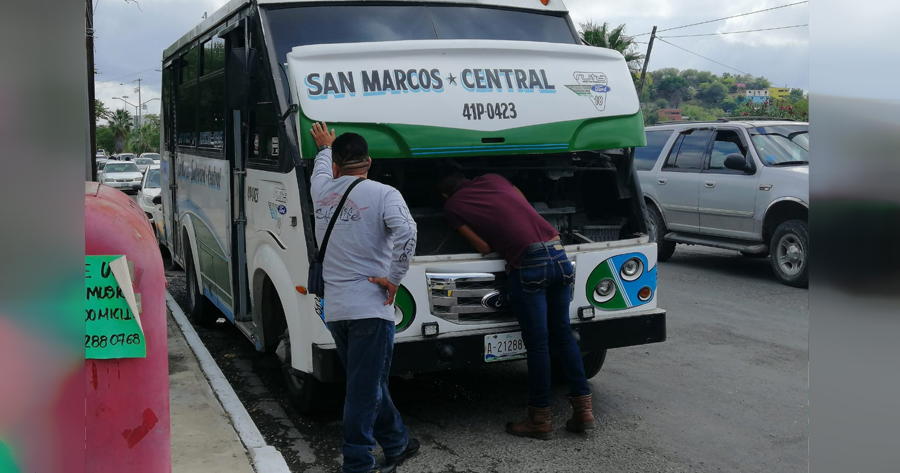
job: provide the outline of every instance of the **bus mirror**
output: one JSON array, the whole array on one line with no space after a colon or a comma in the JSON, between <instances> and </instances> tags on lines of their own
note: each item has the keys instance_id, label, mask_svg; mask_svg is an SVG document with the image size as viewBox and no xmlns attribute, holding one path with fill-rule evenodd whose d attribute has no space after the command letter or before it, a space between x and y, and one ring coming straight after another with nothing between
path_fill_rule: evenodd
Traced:
<instances>
[{"instance_id":1,"label":"bus mirror","mask_svg":"<svg viewBox=\"0 0 900 473\"><path fill-rule=\"evenodd\" d=\"M247 108L255 108L256 75L257 69L257 51L252 48L248 49L243 47L231 49L226 66L226 99L229 110L243 110Z\"/></svg>"}]
</instances>

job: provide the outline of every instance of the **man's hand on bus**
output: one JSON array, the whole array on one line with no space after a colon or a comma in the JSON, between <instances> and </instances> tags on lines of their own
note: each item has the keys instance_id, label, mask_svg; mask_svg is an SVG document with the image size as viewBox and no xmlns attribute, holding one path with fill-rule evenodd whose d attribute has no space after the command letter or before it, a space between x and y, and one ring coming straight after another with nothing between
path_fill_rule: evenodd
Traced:
<instances>
[{"instance_id":1,"label":"man's hand on bus","mask_svg":"<svg viewBox=\"0 0 900 473\"><path fill-rule=\"evenodd\" d=\"M395 296L398 290L398 286L393 284L385 277L376 278L372 277L368 277L369 282L382 286L384 288L388 291L389 298L384 304L385 306L392 305L394 302Z\"/></svg>"},{"instance_id":2,"label":"man's hand on bus","mask_svg":"<svg viewBox=\"0 0 900 473\"><path fill-rule=\"evenodd\" d=\"M334 130L328 131L327 123L324 122L320 123L317 122L312 125L311 133L318 148L319 147L324 145L330 147L336 138Z\"/></svg>"}]
</instances>

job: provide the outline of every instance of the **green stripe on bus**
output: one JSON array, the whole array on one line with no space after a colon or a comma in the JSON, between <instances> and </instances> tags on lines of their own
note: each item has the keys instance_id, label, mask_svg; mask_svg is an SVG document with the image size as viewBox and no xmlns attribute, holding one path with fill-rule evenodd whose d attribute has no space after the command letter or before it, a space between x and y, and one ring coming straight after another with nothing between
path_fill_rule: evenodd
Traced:
<instances>
[{"instance_id":1,"label":"green stripe on bus","mask_svg":"<svg viewBox=\"0 0 900 473\"><path fill-rule=\"evenodd\" d=\"M642 115L638 112L633 115L569 121L537 125L492 132L414 125L361 123L328 123L329 128L334 129L337 135L348 132L361 134L368 141L370 156L375 159L388 158L413 158L470 156L476 153L481 156L506 155L513 153L552 153L625 148L646 146L646 139ZM316 147L309 134L313 121L301 114L300 119L300 131L304 156L310 160L317 154ZM495 148L482 142L484 138L503 138L503 143L498 143Z\"/></svg>"}]
</instances>

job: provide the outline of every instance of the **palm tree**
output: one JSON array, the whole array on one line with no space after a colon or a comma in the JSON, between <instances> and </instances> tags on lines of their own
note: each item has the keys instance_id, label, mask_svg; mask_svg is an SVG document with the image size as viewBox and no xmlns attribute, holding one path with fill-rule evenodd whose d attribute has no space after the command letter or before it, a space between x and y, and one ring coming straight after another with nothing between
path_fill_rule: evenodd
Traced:
<instances>
[{"instance_id":1,"label":"palm tree","mask_svg":"<svg viewBox=\"0 0 900 473\"><path fill-rule=\"evenodd\" d=\"M115 151L117 154L124 151L126 142L133 128L133 122L131 114L126 109L118 109L109 116L108 121L110 129L114 132L115 138Z\"/></svg>"},{"instance_id":2,"label":"palm tree","mask_svg":"<svg viewBox=\"0 0 900 473\"><path fill-rule=\"evenodd\" d=\"M592 46L610 49L617 51L623 55L633 75L639 72L643 65L642 61L645 56L637 52L637 49L634 37L628 36L624 33L626 24L622 24L610 30L608 21L600 25L592 21L580 24L581 30L580 36L583 42Z\"/></svg>"},{"instance_id":3,"label":"palm tree","mask_svg":"<svg viewBox=\"0 0 900 473\"><path fill-rule=\"evenodd\" d=\"M132 151L139 155L144 152L152 151L154 147L153 137L158 138L158 134L154 134L154 127L150 124L146 124L136 129L135 129L131 137L130 143L130 147Z\"/></svg>"}]
</instances>

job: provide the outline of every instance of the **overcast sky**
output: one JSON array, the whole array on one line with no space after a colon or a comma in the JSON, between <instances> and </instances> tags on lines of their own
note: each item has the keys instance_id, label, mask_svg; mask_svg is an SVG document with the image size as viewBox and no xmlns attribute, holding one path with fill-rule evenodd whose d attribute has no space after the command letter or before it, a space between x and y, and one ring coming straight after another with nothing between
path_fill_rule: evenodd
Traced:
<instances>
[{"instance_id":1,"label":"overcast sky","mask_svg":"<svg viewBox=\"0 0 900 473\"><path fill-rule=\"evenodd\" d=\"M657 33L660 37L680 47L715 61L711 61L659 41L654 44L649 70L667 67L707 70L717 74L740 71L769 78L774 85L809 89L809 27L741 34L675 38L673 36L749 30L808 24L809 20L808 3L698 26ZM205 12L211 14L228 0L140 0L139 5L121 0L95 0L96 64L99 74L96 79L96 96L110 108L127 107L133 114L136 109L112 98L128 96L127 101L137 105L136 79L141 78L143 102L160 96L160 71L162 51L199 22ZM801 0L641 0L601 1L591 0L564 0L576 24L590 20L598 22L608 21L612 25L625 24L630 35L649 33L655 24L661 30L793 3ZM147 113L159 113L159 100L147 102ZM830 35L834 39L846 40L847 34ZM881 19L896 18L897 10L891 15L881 15ZM645 42L650 38L647 34L636 39ZM844 14L853 9L839 8ZM835 48L848 48L846 43Z\"/></svg>"}]
</instances>

